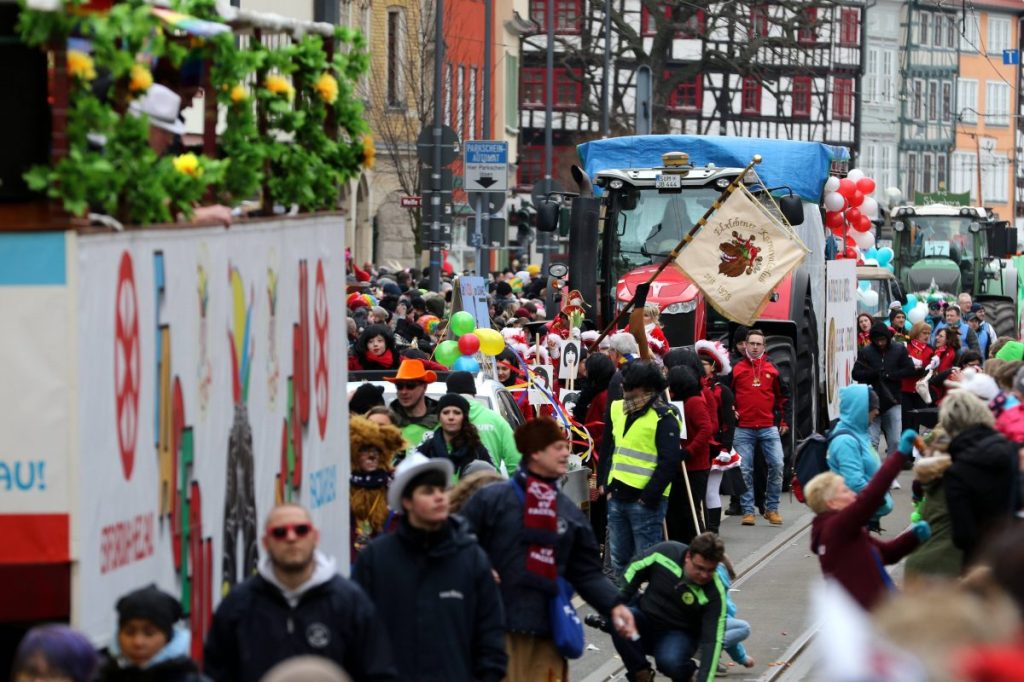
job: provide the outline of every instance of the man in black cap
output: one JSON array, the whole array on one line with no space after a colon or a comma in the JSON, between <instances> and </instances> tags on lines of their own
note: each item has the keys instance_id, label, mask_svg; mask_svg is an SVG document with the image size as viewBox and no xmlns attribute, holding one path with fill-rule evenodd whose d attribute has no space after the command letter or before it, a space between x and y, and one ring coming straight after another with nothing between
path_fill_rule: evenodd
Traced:
<instances>
[{"instance_id":1,"label":"man in black cap","mask_svg":"<svg viewBox=\"0 0 1024 682\"><path fill-rule=\"evenodd\" d=\"M879 417L871 422L869 429L872 446L877 449L881 434L884 429L887 449L892 450L898 443L902 429L901 406L902 392L901 387L902 379L916 376L916 369L904 345L892 342L893 332L882 320L874 321L869 333L870 343L859 350L856 362L852 371L852 380L871 386L879 396ZM956 306L950 307L960 312Z\"/></svg>"},{"instance_id":2,"label":"man in black cap","mask_svg":"<svg viewBox=\"0 0 1024 682\"><path fill-rule=\"evenodd\" d=\"M352 394L349 400L349 409L350 415L364 415L373 407L386 405L383 397L384 391L384 387L368 383L362 383Z\"/></svg>"}]
</instances>

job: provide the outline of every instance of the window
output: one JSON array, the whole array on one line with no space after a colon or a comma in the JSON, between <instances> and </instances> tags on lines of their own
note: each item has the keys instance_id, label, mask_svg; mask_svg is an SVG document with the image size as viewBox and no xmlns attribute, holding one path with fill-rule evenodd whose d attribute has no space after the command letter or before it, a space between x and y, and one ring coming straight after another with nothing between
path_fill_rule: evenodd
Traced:
<instances>
[{"instance_id":1,"label":"window","mask_svg":"<svg viewBox=\"0 0 1024 682\"><path fill-rule=\"evenodd\" d=\"M452 126L452 65L448 64L446 67L446 71L444 89L444 120L448 126Z\"/></svg>"},{"instance_id":2,"label":"window","mask_svg":"<svg viewBox=\"0 0 1024 682\"><path fill-rule=\"evenodd\" d=\"M541 33L546 32L547 1L554 1L555 32L562 34L575 34L580 32L580 22L582 10L582 0L530 0L530 17L538 26Z\"/></svg>"},{"instance_id":3,"label":"window","mask_svg":"<svg viewBox=\"0 0 1024 682\"><path fill-rule=\"evenodd\" d=\"M942 93L942 121L948 122L952 120L952 84L948 81L942 83L941 89Z\"/></svg>"},{"instance_id":4,"label":"window","mask_svg":"<svg viewBox=\"0 0 1024 682\"><path fill-rule=\"evenodd\" d=\"M876 143L864 143L862 152L858 161L858 167L865 170L871 178L879 178L876 165L877 161L876 152Z\"/></svg>"},{"instance_id":5,"label":"window","mask_svg":"<svg viewBox=\"0 0 1024 682\"><path fill-rule=\"evenodd\" d=\"M478 116L477 107L477 79L478 70L476 66L471 66L469 70L468 112L468 135L467 139L473 140L477 139L477 120Z\"/></svg>"},{"instance_id":6,"label":"window","mask_svg":"<svg viewBox=\"0 0 1024 682\"><path fill-rule=\"evenodd\" d=\"M832 115L835 120L851 120L853 111L853 79L840 78L834 80L833 100Z\"/></svg>"},{"instance_id":7,"label":"window","mask_svg":"<svg viewBox=\"0 0 1024 682\"><path fill-rule=\"evenodd\" d=\"M865 74L863 79L864 95L865 102L875 102L879 94L879 87L884 78L880 78L879 70L881 49L872 47L867 50Z\"/></svg>"},{"instance_id":8,"label":"window","mask_svg":"<svg viewBox=\"0 0 1024 682\"><path fill-rule=\"evenodd\" d=\"M928 81L928 105L927 112L929 121L937 121L939 114L939 103L938 99L939 95L938 81Z\"/></svg>"},{"instance_id":9,"label":"window","mask_svg":"<svg viewBox=\"0 0 1024 682\"><path fill-rule=\"evenodd\" d=\"M906 193L907 201L910 201L918 187L918 156L912 152L908 152L906 156Z\"/></svg>"},{"instance_id":10,"label":"window","mask_svg":"<svg viewBox=\"0 0 1024 682\"><path fill-rule=\"evenodd\" d=\"M982 182L983 202L999 203L1008 201L1008 188L1010 173L1010 169L1007 156L1003 154L989 154L982 157Z\"/></svg>"},{"instance_id":11,"label":"window","mask_svg":"<svg viewBox=\"0 0 1024 682\"><path fill-rule=\"evenodd\" d=\"M1001 54L1003 50L1012 48L1010 38L1011 30L1010 19L1007 17L996 17L989 13L988 20L988 32L986 44L986 49L989 54Z\"/></svg>"},{"instance_id":12,"label":"window","mask_svg":"<svg viewBox=\"0 0 1024 682\"><path fill-rule=\"evenodd\" d=\"M519 127L519 79L520 75L518 55L505 53L505 96L504 100L505 110L505 128L510 132L516 132Z\"/></svg>"},{"instance_id":13,"label":"window","mask_svg":"<svg viewBox=\"0 0 1024 682\"><path fill-rule=\"evenodd\" d=\"M535 184L544 178L544 145L521 145L519 149L518 170L518 184L527 186ZM552 176L557 175L558 169L562 165L576 162L576 151L574 146L552 146Z\"/></svg>"},{"instance_id":14,"label":"window","mask_svg":"<svg viewBox=\"0 0 1024 682\"><path fill-rule=\"evenodd\" d=\"M798 76L793 78L792 93L792 116L797 117L808 117L811 113L812 83L811 77L807 76Z\"/></svg>"},{"instance_id":15,"label":"window","mask_svg":"<svg viewBox=\"0 0 1024 682\"><path fill-rule=\"evenodd\" d=\"M921 12L919 18L918 45L927 45L930 37L930 31L931 17L930 13L925 12Z\"/></svg>"},{"instance_id":16,"label":"window","mask_svg":"<svg viewBox=\"0 0 1024 682\"><path fill-rule=\"evenodd\" d=\"M1003 82L996 82L986 81L985 106L986 117L985 124L993 126L1009 126L1010 94L1010 86Z\"/></svg>"},{"instance_id":17,"label":"window","mask_svg":"<svg viewBox=\"0 0 1024 682\"><path fill-rule=\"evenodd\" d=\"M978 99L978 80L960 78L957 82L957 89L956 104L958 111L959 119L963 122L972 124L977 122Z\"/></svg>"},{"instance_id":18,"label":"window","mask_svg":"<svg viewBox=\"0 0 1024 682\"><path fill-rule=\"evenodd\" d=\"M462 139L466 139L464 98L465 88L465 66L459 65L457 68L456 99L455 108L456 106L456 122L453 128L458 132Z\"/></svg>"},{"instance_id":19,"label":"window","mask_svg":"<svg viewBox=\"0 0 1024 682\"><path fill-rule=\"evenodd\" d=\"M689 39L700 37L705 34L706 20L705 11L701 9L694 12L682 23L682 28L676 32L676 37L680 38ZM641 5L642 36L652 36L657 33L657 25L656 16L651 14L646 6ZM672 21L672 5L665 5L664 10L665 21Z\"/></svg>"},{"instance_id":20,"label":"window","mask_svg":"<svg viewBox=\"0 0 1024 682\"><path fill-rule=\"evenodd\" d=\"M702 107L702 76L699 74L690 79L680 82L669 95L668 103L667 105L669 109L681 111L701 111Z\"/></svg>"},{"instance_id":21,"label":"window","mask_svg":"<svg viewBox=\"0 0 1024 682\"><path fill-rule=\"evenodd\" d=\"M923 161L922 191L927 192L933 191L932 182L932 173L933 155L930 153L922 153Z\"/></svg>"},{"instance_id":22,"label":"window","mask_svg":"<svg viewBox=\"0 0 1024 682\"><path fill-rule=\"evenodd\" d=\"M554 73L554 109L565 109L577 106L582 99L582 84L578 73L574 74L565 68L555 68ZM545 77L546 69L542 67L528 67L521 70L521 78L522 108L530 109L545 108Z\"/></svg>"},{"instance_id":23,"label":"window","mask_svg":"<svg viewBox=\"0 0 1024 682\"><path fill-rule=\"evenodd\" d=\"M757 4L752 7L750 13L750 25L748 31L748 38L753 39L767 37L769 32L768 11L767 5L761 4Z\"/></svg>"},{"instance_id":24,"label":"window","mask_svg":"<svg viewBox=\"0 0 1024 682\"><path fill-rule=\"evenodd\" d=\"M880 149L880 173L874 177L878 183L877 187L884 188L888 188L894 185L895 168L892 159L894 149L887 145L882 145Z\"/></svg>"},{"instance_id":25,"label":"window","mask_svg":"<svg viewBox=\"0 0 1024 682\"><path fill-rule=\"evenodd\" d=\"M859 10L852 8L842 8L840 16L840 44L847 46L855 46L859 44L859 29L860 19Z\"/></svg>"},{"instance_id":26,"label":"window","mask_svg":"<svg viewBox=\"0 0 1024 682\"><path fill-rule=\"evenodd\" d=\"M895 50L884 50L882 53L882 65L879 73L880 85L880 93L883 101L888 102L893 101L896 84L899 82L898 63Z\"/></svg>"},{"instance_id":27,"label":"window","mask_svg":"<svg viewBox=\"0 0 1024 682\"><path fill-rule=\"evenodd\" d=\"M942 47L944 44L946 22L946 14L938 13L933 16L933 39L932 44L936 47Z\"/></svg>"},{"instance_id":28,"label":"window","mask_svg":"<svg viewBox=\"0 0 1024 682\"><path fill-rule=\"evenodd\" d=\"M389 107L401 107L405 104L402 89L403 82L401 71L402 67L405 63L402 47L402 35L404 31L404 17L402 8L393 8L388 10L387 19L387 54L386 58L387 72L387 103Z\"/></svg>"},{"instance_id":29,"label":"window","mask_svg":"<svg viewBox=\"0 0 1024 682\"><path fill-rule=\"evenodd\" d=\"M979 49L979 43L980 39L977 15L972 12L965 17L963 24L963 32L960 37L960 50L964 52L977 52ZM960 20L955 20L958 25Z\"/></svg>"},{"instance_id":30,"label":"window","mask_svg":"<svg viewBox=\"0 0 1024 682\"><path fill-rule=\"evenodd\" d=\"M741 110L743 114L761 114L762 86L760 80L753 77L748 76L743 78L742 87L742 95Z\"/></svg>"},{"instance_id":31,"label":"window","mask_svg":"<svg viewBox=\"0 0 1024 682\"><path fill-rule=\"evenodd\" d=\"M973 198L976 199L976 183L975 154L972 152L954 152L952 156L951 166L950 191L955 193L970 192Z\"/></svg>"},{"instance_id":32,"label":"window","mask_svg":"<svg viewBox=\"0 0 1024 682\"><path fill-rule=\"evenodd\" d=\"M801 15L800 26L798 30L798 42L805 44L817 42L817 7L804 7Z\"/></svg>"},{"instance_id":33,"label":"window","mask_svg":"<svg viewBox=\"0 0 1024 682\"><path fill-rule=\"evenodd\" d=\"M923 96L924 84L922 80L914 80L913 84L912 107L912 115L913 119L920 120L923 116Z\"/></svg>"},{"instance_id":34,"label":"window","mask_svg":"<svg viewBox=\"0 0 1024 682\"><path fill-rule=\"evenodd\" d=\"M950 48L954 48L957 46L958 38L958 19L953 15L946 15L947 37L946 46Z\"/></svg>"},{"instance_id":35,"label":"window","mask_svg":"<svg viewBox=\"0 0 1024 682\"><path fill-rule=\"evenodd\" d=\"M946 165L947 159L945 153L940 153L936 155L936 175L937 189L941 191L946 189L947 185Z\"/></svg>"}]
</instances>

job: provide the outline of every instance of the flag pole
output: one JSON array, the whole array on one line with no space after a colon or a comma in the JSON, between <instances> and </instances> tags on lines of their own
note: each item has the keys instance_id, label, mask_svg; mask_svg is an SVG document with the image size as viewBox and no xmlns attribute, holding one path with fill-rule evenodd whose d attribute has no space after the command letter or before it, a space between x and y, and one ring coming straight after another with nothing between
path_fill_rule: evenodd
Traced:
<instances>
[{"instance_id":1,"label":"flag pole","mask_svg":"<svg viewBox=\"0 0 1024 682\"><path fill-rule=\"evenodd\" d=\"M762 161L762 156L756 153L742 172L735 177L703 215L672 250L668 256L651 275L645 284L650 285L664 270L670 262L674 262L680 252L696 235L706 224L709 218L740 185L747 173ZM600 344L618 324L621 319L633 310L636 300L636 295L631 301L612 319L592 346L596 349Z\"/></svg>"}]
</instances>

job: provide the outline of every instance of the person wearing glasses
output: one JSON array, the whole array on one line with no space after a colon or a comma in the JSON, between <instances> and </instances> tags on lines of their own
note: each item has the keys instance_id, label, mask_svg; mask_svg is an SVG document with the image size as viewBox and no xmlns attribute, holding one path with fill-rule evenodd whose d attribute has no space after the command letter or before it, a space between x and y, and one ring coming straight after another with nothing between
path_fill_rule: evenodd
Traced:
<instances>
[{"instance_id":1,"label":"person wearing glasses","mask_svg":"<svg viewBox=\"0 0 1024 682\"><path fill-rule=\"evenodd\" d=\"M204 673L215 682L256 682L268 671L283 660L297 656L314 655L332 660L355 679L378 682L399 680L387 632L371 601L358 585L338 574L335 561L317 550L319 535L307 510L296 504L284 504L274 508L267 517L262 543L267 555L259 563L258 573L237 586L225 597L216 610L204 648Z\"/></svg>"},{"instance_id":2,"label":"person wearing glasses","mask_svg":"<svg viewBox=\"0 0 1024 682\"><path fill-rule=\"evenodd\" d=\"M621 597L626 600L634 617L639 638L630 639L613 632L613 643L627 670L626 678L631 682L647 682L655 678L646 656L652 655L658 671L674 681L713 680L718 672L718 663L725 638L728 615L728 590L716 569L725 556L723 541L715 533L705 532L695 537L689 545L673 541L662 542L637 555L627 567ZM700 649L699 669L691 659ZM645 582L648 587L640 594L640 588Z\"/></svg>"},{"instance_id":3,"label":"person wearing glasses","mask_svg":"<svg viewBox=\"0 0 1024 682\"><path fill-rule=\"evenodd\" d=\"M425 436L434 430L439 425L438 402L426 396L427 385L436 381L436 373L426 368L422 360L414 359L404 359L400 365L396 376L384 378L396 386L397 398L389 404L397 417L396 425L402 430L402 434L411 450L421 443Z\"/></svg>"}]
</instances>

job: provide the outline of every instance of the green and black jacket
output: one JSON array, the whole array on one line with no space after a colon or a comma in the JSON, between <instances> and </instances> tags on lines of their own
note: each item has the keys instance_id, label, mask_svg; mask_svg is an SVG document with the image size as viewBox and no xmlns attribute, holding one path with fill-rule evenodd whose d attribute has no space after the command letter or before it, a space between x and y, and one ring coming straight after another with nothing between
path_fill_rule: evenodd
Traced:
<instances>
[{"instance_id":1,"label":"green and black jacket","mask_svg":"<svg viewBox=\"0 0 1024 682\"><path fill-rule=\"evenodd\" d=\"M716 571L711 582L703 586L689 581L684 574L684 556L688 547L680 542L667 541L655 545L636 557L623 574L627 585L623 589L623 596L627 602L634 597L643 583L649 584L639 599L638 606L658 629L680 630L700 641L701 656L698 681L713 680L721 652L727 616L727 590Z\"/></svg>"}]
</instances>

